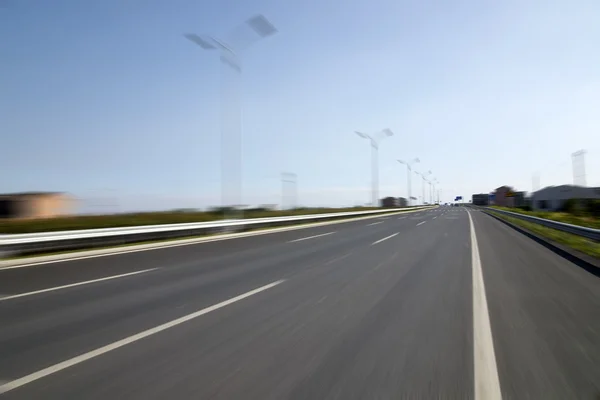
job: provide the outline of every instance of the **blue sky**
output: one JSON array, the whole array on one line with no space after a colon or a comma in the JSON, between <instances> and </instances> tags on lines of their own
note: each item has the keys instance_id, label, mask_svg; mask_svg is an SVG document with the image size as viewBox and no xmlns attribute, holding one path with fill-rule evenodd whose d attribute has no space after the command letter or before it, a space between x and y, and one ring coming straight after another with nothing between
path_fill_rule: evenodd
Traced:
<instances>
[{"instance_id":1,"label":"blue sky","mask_svg":"<svg viewBox=\"0 0 600 400\"><path fill-rule=\"evenodd\" d=\"M445 201L507 184L531 191L533 173L540 172L542 186L573 182L570 153L586 148L587 184L600 186L600 3L596 1L488 1L310 0L136 1L12 0L0 12L0 172L0 192L39 190L66 191L81 199L82 211L100 207L116 211L201 207L220 203L220 75L222 67L217 54L201 50L182 37L185 32L207 33L222 37L251 16L262 12L280 32L255 44L243 54L243 197L246 204L280 203L281 192L280 173L287 170L298 174L300 204L346 206L370 201L370 150L367 142L354 135L353 130L372 132L389 127L396 133L380 144L380 195L406 196L406 170L395 160L417 157L423 162L415 168L434 172ZM413 193L421 194L420 182L413 178Z\"/></svg>"}]
</instances>

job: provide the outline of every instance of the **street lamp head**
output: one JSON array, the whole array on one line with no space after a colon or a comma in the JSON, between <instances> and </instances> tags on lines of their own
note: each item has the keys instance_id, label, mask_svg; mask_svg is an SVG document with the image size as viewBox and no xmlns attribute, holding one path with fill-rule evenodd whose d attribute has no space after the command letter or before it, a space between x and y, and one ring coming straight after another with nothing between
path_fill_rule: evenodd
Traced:
<instances>
[{"instance_id":1,"label":"street lamp head","mask_svg":"<svg viewBox=\"0 0 600 400\"><path fill-rule=\"evenodd\" d=\"M407 163L405 161L401 160L397 160L398 162L402 164L407 165Z\"/></svg>"},{"instance_id":2,"label":"street lamp head","mask_svg":"<svg viewBox=\"0 0 600 400\"><path fill-rule=\"evenodd\" d=\"M370 139L370 136L368 134L357 131L354 132L360 137L366 139Z\"/></svg>"},{"instance_id":3,"label":"street lamp head","mask_svg":"<svg viewBox=\"0 0 600 400\"><path fill-rule=\"evenodd\" d=\"M213 41L212 38L203 38L195 34L189 33L185 34L184 33L184 37L206 50L212 50L216 49L216 46L211 43Z\"/></svg>"},{"instance_id":4,"label":"street lamp head","mask_svg":"<svg viewBox=\"0 0 600 400\"><path fill-rule=\"evenodd\" d=\"M420 163L420 159L418 158L416 158L412 161L415 163Z\"/></svg>"},{"instance_id":5,"label":"street lamp head","mask_svg":"<svg viewBox=\"0 0 600 400\"><path fill-rule=\"evenodd\" d=\"M387 135L388 137L393 136L393 131L392 133L391 129L387 128L382 131L386 137Z\"/></svg>"},{"instance_id":6,"label":"street lamp head","mask_svg":"<svg viewBox=\"0 0 600 400\"><path fill-rule=\"evenodd\" d=\"M263 15L257 15L245 21L247 25L262 38L276 34L277 30L271 22L266 19Z\"/></svg>"}]
</instances>

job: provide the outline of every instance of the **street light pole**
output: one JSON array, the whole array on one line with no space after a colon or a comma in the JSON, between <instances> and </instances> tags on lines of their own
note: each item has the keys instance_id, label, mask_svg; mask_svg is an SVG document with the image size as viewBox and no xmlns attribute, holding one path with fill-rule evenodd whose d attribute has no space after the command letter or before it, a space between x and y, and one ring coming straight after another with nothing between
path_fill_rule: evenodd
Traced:
<instances>
[{"instance_id":1,"label":"street light pole","mask_svg":"<svg viewBox=\"0 0 600 400\"><path fill-rule=\"evenodd\" d=\"M372 206L377 208L378 200L378 188L379 184L378 181L379 177L378 170L378 149L379 143L382 139L386 137L393 136L393 132L388 128L387 128L373 135L370 135L362 132L356 131L355 132L359 137L370 140L371 146L371 164L372 179L371 177L372 185Z\"/></svg>"},{"instance_id":2,"label":"street light pole","mask_svg":"<svg viewBox=\"0 0 600 400\"><path fill-rule=\"evenodd\" d=\"M426 178L426 176L427 176L431 175L431 171L427 171L429 172L426 174L415 171L415 173L421 176L423 180L422 187L423 196L422 197L423 205L424 205L426 200L425 193L425 182L428 182Z\"/></svg>"},{"instance_id":3,"label":"street light pole","mask_svg":"<svg viewBox=\"0 0 600 400\"><path fill-rule=\"evenodd\" d=\"M287 173L283 172L282 175L282 202L281 209L284 210L286 203L286 197L289 197L291 201L290 200L291 209L295 209L297 202L297 175L293 173ZM287 194L286 188L286 184L291 184L291 194Z\"/></svg>"},{"instance_id":4,"label":"street light pole","mask_svg":"<svg viewBox=\"0 0 600 400\"><path fill-rule=\"evenodd\" d=\"M416 158L412 160L407 162L402 160L396 160L401 164L403 164L407 166L407 192L408 196L407 203L409 207L411 204L411 177L412 165L420 162L419 158Z\"/></svg>"},{"instance_id":5,"label":"street light pole","mask_svg":"<svg viewBox=\"0 0 600 400\"><path fill-rule=\"evenodd\" d=\"M425 175L424 177L424 180L428 182L430 186L430 195L431 193L431 182L429 180L425 179ZM432 173L430 169L429 171L428 171L426 176L429 177ZM430 196L430 203L431 201L431 194Z\"/></svg>"},{"instance_id":6,"label":"street light pole","mask_svg":"<svg viewBox=\"0 0 600 400\"><path fill-rule=\"evenodd\" d=\"M228 206L232 206L232 211L242 204L242 175L241 154L242 148L241 117L241 106L239 102L238 88L234 83L241 78L241 64L240 53L256 41L276 33L276 28L262 15L257 15L245 21L245 25L253 32L252 36L240 36L240 30L236 29L229 35L229 39L224 40L209 36L200 36L191 33L183 34L187 39L206 50L219 50L221 62L231 68L222 70L224 92L222 96L222 107L221 136L222 146L221 150L222 200L222 206L227 210ZM236 74L234 81L227 80L227 74L230 70ZM225 93L228 86L232 94ZM232 193L228 200L228 188ZM226 210L225 218L228 218Z\"/></svg>"},{"instance_id":7,"label":"street light pole","mask_svg":"<svg viewBox=\"0 0 600 400\"><path fill-rule=\"evenodd\" d=\"M426 181L429 185L429 204L431 204L432 198L431 186L432 184L430 180L426 180Z\"/></svg>"},{"instance_id":8,"label":"street light pole","mask_svg":"<svg viewBox=\"0 0 600 400\"><path fill-rule=\"evenodd\" d=\"M430 203L432 204L434 203L434 199L435 187L436 178L432 178L429 182L430 188Z\"/></svg>"},{"instance_id":9,"label":"street light pole","mask_svg":"<svg viewBox=\"0 0 600 400\"><path fill-rule=\"evenodd\" d=\"M422 177L423 181L422 184L422 194L421 198L422 204L419 205L424 205L425 201L425 176L419 172L417 171L415 171L415 175L416 174Z\"/></svg>"}]
</instances>

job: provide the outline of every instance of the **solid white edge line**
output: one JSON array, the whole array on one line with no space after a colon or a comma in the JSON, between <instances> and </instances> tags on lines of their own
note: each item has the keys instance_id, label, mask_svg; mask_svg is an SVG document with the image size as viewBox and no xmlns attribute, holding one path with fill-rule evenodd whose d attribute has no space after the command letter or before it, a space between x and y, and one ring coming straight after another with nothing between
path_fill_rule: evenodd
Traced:
<instances>
[{"instance_id":1,"label":"solid white edge line","mask_svg":"<svg viewBox=\"0 0 600 400\"><path fill-rule=\"evenodd\" d=\"M106 353L150 336L206 314L234 303L283 283L286 280L279 280L214 305L184 316L163 324L115 342L64 361L20 378L10 381L0 386L0 394L10 391L42 378Z\"/></svg>"},{"instance_id":2,"label":"solid white edge line","mask_svg":"<svg viewBox=\"0 0 600 400\"><path fill-rule=\"evenodd\" d=\"M472 256L472 292L473 314L474 378L474 392L476 400L501 400L502 398L496 361L493 340L481 263L475 229L471 215L467 212L470 224L470 233Z\"/></svg>"},{"instance_id":3,"label":"solid white edge line","mask_svg":"<svg viewBox=\"0 0 600 400\"><path fill-rule=\"evenodd\" d=\"M0 297L0 301L4 301L38 294L55 291L78 286L104 281L125 277L139 274L159 269L157 268L151 268L148 269L112 276L100 278L92 280L85 281L44 289L23 293L13 295L9 295L4 297Z\"/></svg>"},{"instance_id":4,"label":"solid white edge line","mask_svg":"<svg viewBox=\"0 0 600 400\"><path fill-rule=\"evenodd\" d=\"M288 243L290 243L302 241L320 237L330 235L336 233L335 230L334 232L330 232L322 234L315 235L307 237L305 237L288 241Z\"/></svg>"},{"instance_id":5,"label":"solid white edge line","mask_svg":"<svg viewBox=\"0 0 600 400\"><path fill-rule=\"evenodd\" d=\"M383 223L385 221L379 221L381 222L377 222L366 225L367 226L371 226Z\"/></svg>"},{"instance_id":6,"label":"solid white edge line","mask_svg":"<svg viewBox=\"0 0 600 400\"><path fill-rule=\"evenodd\" d=\"M425 221L423 221L419 223L415 226L418 226L423 224L427 222Z\"/></svg>"},{"instance_id":7,"label":"solid white edge line","mask_svg":"<svg viewBox=\"0 0 600 400\"><path fill-rule=\"evenodd\" d=\"M380 243L397 235L399 234L397 233L395 233L389 236L379 240L371 244L374 245Z\"/></svg>"}]
</instances>

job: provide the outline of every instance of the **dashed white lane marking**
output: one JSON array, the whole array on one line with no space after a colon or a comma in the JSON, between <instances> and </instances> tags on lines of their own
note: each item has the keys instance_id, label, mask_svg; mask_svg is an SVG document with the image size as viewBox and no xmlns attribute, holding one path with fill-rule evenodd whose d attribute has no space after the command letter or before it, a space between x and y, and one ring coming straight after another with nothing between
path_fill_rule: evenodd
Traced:
<instances>
[{"instance_id":1,"label":"dashed white lane marking","mask_svg":"<svg viewBox=\"0 0 600 400\"><path fill-rule=\"evenodd\" d=\"M34 291L1 297L0 301L4 301L43 293L61 290L63 289L85 285L99 282L104 281L111 280L134 275L140 274L158 269L157 267L149 269L122 274L91 280L65 285Z\"/></svg>"},{"instance_id":2,"label":"dashed white lane marking","mask_svg":"<svg viewBox=\"0 0 600 400\"><path fill-rule=\"evenodd\" d=\"M200 310L155 327L141 332L110 344L80 355L25 376L0 385L0 394L10 391L27 384L88 360L99 356L124 346L140 340L191 320L239 301L274 287L284 282L286 280L279 280L214 305Z\"/></svg>"},{"instance_id":3,"label":"dashed white lane marking","mask_svg":"<svg viewBox=\"0 0 600 400\"><path fill-rule=\"evenodd\" d=\"M432 218L435 219L438 217L436 216L434 217Z\"/></svg>"},{"instance_id":4,"label":"dashed white lane marking","mask_svg":"<svg viewBox=\"0 0 600 400\"><path fill-rule=\"evenodd\" d=\"M472 256L472 286L473 322L474 369L475 400L501 400L502 398L495 355L490 321L482 269L476 234L472 218L468 211L470 226L470 233Z\"/></svg>"},{"instance_id":5,"label":"dashed white lane marking","mask_svg":"<svg viewBox=\"0 0 600 400\"><path fill-rule=\"evenodd\" d=\"M397 235L398 235L398 233L394 233L396 234L393 234L377 241L371 244L374 245L380 243L393 237Z\"/></svg>"},{"instance_id":6,"label":"dashed white lane marking","mask_svg":"<svg viewBox=\"0 0 600 400\"><path fill-rule=\"evenodd\" d=\"M407 217L398 217L399 221L400 219L404 219Z\"/></svg>"},{"instance_id":7,"label":"dashed white lane marking","mask_svg":"<svg viewBox=\"0 0 600 400\"><path fill-rule=\"evenodd\" d=\"M418 226L423 224L427 222L425 221L423 221L419 223L415 226Z\"/></svg>"},{"instance_id":8,"label":"dashed white lane marking","mask_svg":"<svg viewBox=\"0 0 600 400\"><path fill-rule=\"evenodd\" d=\"M380 221L378 222L372 223L367 225L367 226L371 226L383 223L385 221Z\"/></svg>"},{"instance_id":9,"label":"dashed white lane marking","mask_svg":"<svg viewBox=\"0 0 600 400\"><path fill-rule=\"evenodd\" d=\"M297 239L291 240L287 243L290 243L302 241L311 239L325 236L330 235L336 233L335 230L334 232L330 232L322 234L316 235L311 236Z\"/></svg>"},{"instance_id":10,"label":"dashed white lane marking","mask_svg":"<svg viewBox=\"0 0 600 400\"><path fill-rule=\"evenodd\" d=\"M342 256L338 257L337 257L325 263L325 265L329 265L342 260L350 256L353 253L349 253Z\"/></svg>"}]
</instances>

